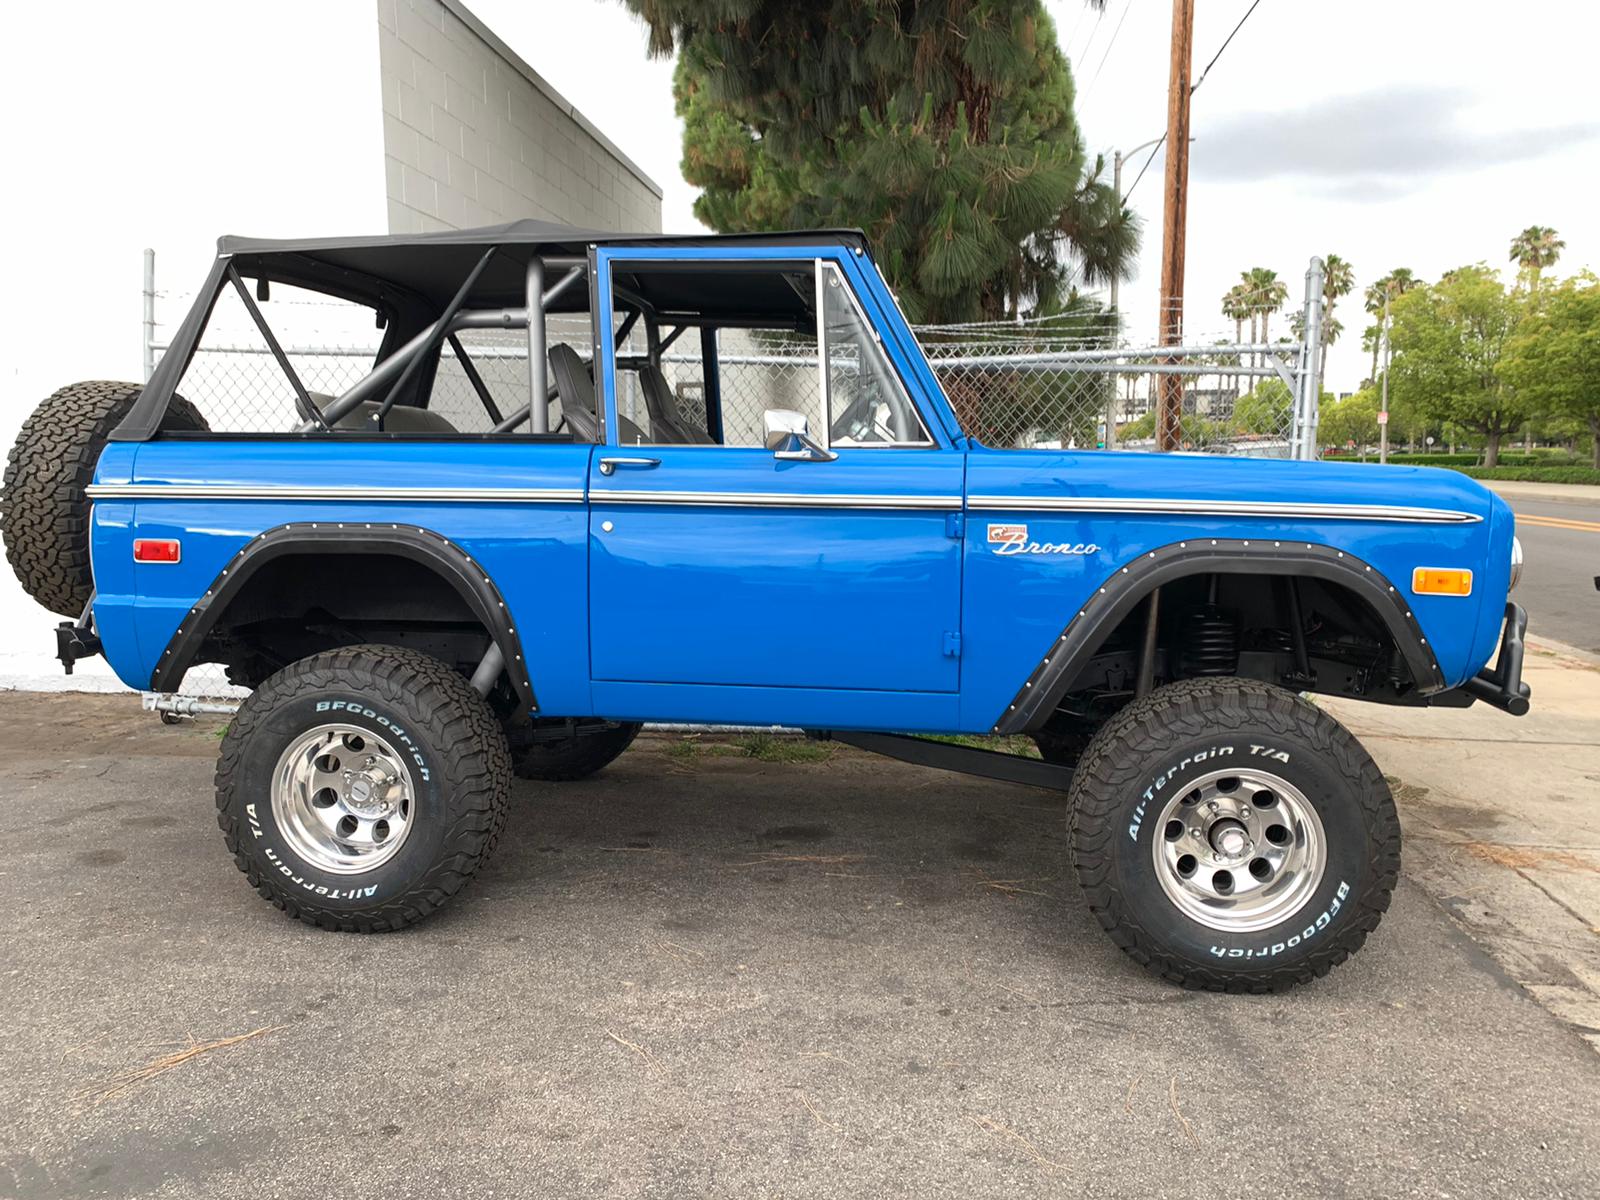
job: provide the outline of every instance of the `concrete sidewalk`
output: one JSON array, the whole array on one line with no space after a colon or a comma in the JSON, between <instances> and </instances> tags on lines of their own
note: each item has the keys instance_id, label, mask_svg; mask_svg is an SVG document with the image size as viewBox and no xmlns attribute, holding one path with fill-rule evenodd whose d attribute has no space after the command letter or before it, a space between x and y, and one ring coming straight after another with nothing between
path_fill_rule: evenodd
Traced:
<instances>
[{"instance_id":1,"label":"concrete sidewalk","mask_svg":"<svg viewBox=\"0 0 1600 1200\"><path fill-rule=\"evenodd\" d=\"M1600 486L1583 484L1562 484L1521 481L1482 480L1485 486L1508 501L1518 498L1563 502L1587 505L1600 504Z\"/></svg>"},{"instance_id":2,"label":"concrete sidewalk","mask_svg":"<svg viewBox=\"0 0 1600 1200\"><path fill-rule=\"evenodd\" d=\"M1406 874L1421 884L1530 993L1600 1050L1600 781L1600 664L1531 641L1524 676L1534 692L1532 712L1518 720L1482 704L1467 710L1395 708L1318 698L1366 745L1394 786L1404 827Z\"/></svg>"}]
</instances>

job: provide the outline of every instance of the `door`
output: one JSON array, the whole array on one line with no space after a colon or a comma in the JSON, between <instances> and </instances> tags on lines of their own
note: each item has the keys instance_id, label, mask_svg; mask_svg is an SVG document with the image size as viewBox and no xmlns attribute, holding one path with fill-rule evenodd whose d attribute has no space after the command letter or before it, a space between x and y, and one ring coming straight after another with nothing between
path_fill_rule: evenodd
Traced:
<instances>
[{"instance_id":1,"label":"door","mask_svg":"<svg viewBox=\"0 0 1600 1200\"><path fill-rule=\"evenodd\" d=\"M705 394L721 444L656 444L648 429L624 446L614 431L594 455L590 476L590 650L598 702L605 682L847 692L954 694L959 688L962 453L933 436L861 313L844 270L833 260L732 263L720 255L716 287L696 287L696 262L627 263L625 295L645 308L675 295L704 298L691 320L723 327L704 380L674 379L669 400ZM603 361L608 430L646 428L652 416L636 408L617 420L632 357L610 353ZM757 311L785 334L746 333ZM780 719L759 706L743 709L751 720ZM672 370L672 358L637 369ZM882 403L878 389L893 388L893 404Z\"/></svg>"}]
</instances>

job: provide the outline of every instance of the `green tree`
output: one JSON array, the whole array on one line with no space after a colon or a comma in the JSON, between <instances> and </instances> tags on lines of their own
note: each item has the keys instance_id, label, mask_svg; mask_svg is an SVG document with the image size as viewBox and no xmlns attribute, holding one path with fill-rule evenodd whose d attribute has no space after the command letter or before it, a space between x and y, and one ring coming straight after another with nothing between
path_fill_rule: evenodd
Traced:
<instances>
[{"instance_id":1,"label":"green tree","mask_svg":"<svg viewBox=\"0 0 1600 1200\"><path fill-rule=\"evenodd\" d=\"M1352 446L1361 449L1377 441L1379 436L1378 416L1379 398L1375 389L1367 387L1348 397L1325 404L1319 411L1319 440L1322 444L1346 448Z\"/></svg>"},{"instance_id":2,"label":"green tree","mask_svg":"<svg viewBox=\"0 0 1600 1200\"><path fill-rule=\"evenodd\" d=\"M1260 435L1283 435L1289 428L1293 399L1290 388L1278 379L1267 379L1260 383L1253 391L1239 399L1234 409L1234 423L1243 432Z\"/></svg>"},{"instance_id":3,"label":"green tree","mask_svg":"<svg viewBox=\"0 0 1600 1200\"><path fill-rule=\"evenodd\" d=\"M1513 238L1510 244L1510 261L1516 263L1523 278L1527 281L1530 291L1538 291L1542 271L1555 265L1566 245L1553 228L1533 224Z\"/></svg>"},{"instance_id":4,"label":"green tree","mask_svg":"<svg viewBox=\"0 0 1600 1200\"><path fill-rule=\"evenodd\" d=\"M1392 395L1416 408L1427 420L1453 424L1485 439L1485 466L1497 466L1501 439L1521 426L1527 412L1501 371L1507 344L1521 316L1521 302L1504 287L1497 272L1481 264L1451 271L1435 285L1416 288L1391 303L1392 333Z\"/></svg>"},{"instance_id":5,"label":"green tree","mask_svg":"<svg viewBox=\"0 0 1600 1200\"><path fill-rule=\"evenodd\" d=\"M1545 293L1538 311L1530 314L1507 344L1502 373L1536 416L1581 421L1593 437L1593 465L1600 470L1600 279L1586 271Z\"/></svg>"},{"instance_id":6,"label":"green tree","mask_svg":"<svg viewBox=\"0 0 1600 1200\"><path fill-rule=\"evenodd\" d=\"M872 238L883 268L912 320L946 322L1056 312L1070 305L1077 284L1094 285L1127 273L1138 245L1138 221L1115 194L1104 161L1087 157L1073 110L1075 84L1041 0L622 0L647 23L653 54L679 53L674 92L684 125L684 178L703 189L694 211L719 231L762 231L815 226L862 226Z\"/></svg>"}]
</instances>

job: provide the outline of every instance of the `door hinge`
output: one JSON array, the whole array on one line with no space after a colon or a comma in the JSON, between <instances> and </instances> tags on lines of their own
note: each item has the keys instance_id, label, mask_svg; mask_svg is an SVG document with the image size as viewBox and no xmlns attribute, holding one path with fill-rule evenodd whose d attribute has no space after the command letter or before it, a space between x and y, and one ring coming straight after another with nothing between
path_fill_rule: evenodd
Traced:
<instances>
[{"instance_id":1,"label":"door hinge","mask_svg":"<svg viewBox=\"0 0 1600 1200\"><path fill-rule=\"evenodd\" d=\"M958 512L952 512L946 514L946 536L953 539L961 539L964 535L964 513Z\"/></svg>"},{"instance_id":2,"label":"door hinge","mask_svg":"<svg viewBox=\"0 0 1600 1200\"><path fill-rule=\"evenodd\" d=\"M943 656L960 658L961 653L961 633L946 631L943 636Z\"/></svg>"}]
</instances>

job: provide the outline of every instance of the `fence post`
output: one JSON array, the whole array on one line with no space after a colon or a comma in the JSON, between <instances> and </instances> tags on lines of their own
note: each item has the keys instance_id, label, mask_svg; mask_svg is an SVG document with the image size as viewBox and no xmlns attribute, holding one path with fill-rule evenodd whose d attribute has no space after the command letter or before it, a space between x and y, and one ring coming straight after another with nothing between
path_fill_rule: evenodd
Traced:
<instances>
[{"instance_id":1,"label":"fence post","mask_svg":"<svg viewBox=\"0 0 1600 1200\"><path fill-rule=\"evenodd\" d=\"M142 359L143 382L148 383L153 373L154 365L155 321L155 252L151 247L143 250L143 283L142 300L143 306Z\"/></svg>"},{"instance_id":2,"label":"fence post","mask_svg":"<svg viewBox=\"0 0 1600 1200\"><path fill-rule=\"evenodd\" d=\"M1306 290L1297 395L1294 399L1294 418L1291 439L1291 457L1308 461L1316 459L1322 359L1324 264L1322 258L1313 256L1306 274Z\"/></svg>"}]
</instances>

